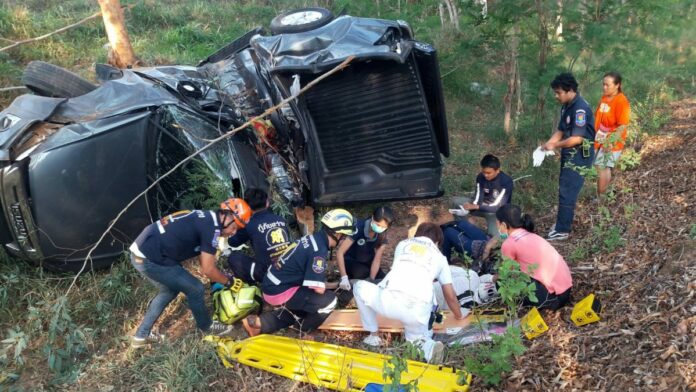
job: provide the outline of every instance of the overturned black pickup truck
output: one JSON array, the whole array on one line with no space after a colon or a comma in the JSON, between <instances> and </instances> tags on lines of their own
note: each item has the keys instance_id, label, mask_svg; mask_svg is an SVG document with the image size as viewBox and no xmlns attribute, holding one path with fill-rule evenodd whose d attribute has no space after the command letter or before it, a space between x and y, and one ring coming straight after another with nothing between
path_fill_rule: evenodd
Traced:
<instances>
[{"instance_id":1,"label":"overturned black pickup truck","mask_svg":"<svg viewBox=\"0 0 696 392\"><path fill-rule=\"evenodd\" d=\"M73 271L81 267L88 250L127 204L181 160L215 138L241 125L284 100L352 55L355 59L344 69L326 78L268 116L207 150L163 180L127 210L92 255L92 268L106 267L117 259L143 227L163 214L181 208L199 207L190 196L202 167L230 193L239 195L248 187L264 187L287 207L330 206L359 202L429 198L441 195L442 156L449 155L448 135L438 61L433 46L414 40L412 29L404 22L345 16L335 17L326 9L312 8L288 12L273 19L269 36L260 27L240 37L195 66L164 66L134 69L119 69L97 64L98 86L64 69L42 62L29 63L22 81L33 93L18 97L0 115L0 198L3 216L0 220L0 240L10 254L54 270Z\"/></svg>"}]
</instances>

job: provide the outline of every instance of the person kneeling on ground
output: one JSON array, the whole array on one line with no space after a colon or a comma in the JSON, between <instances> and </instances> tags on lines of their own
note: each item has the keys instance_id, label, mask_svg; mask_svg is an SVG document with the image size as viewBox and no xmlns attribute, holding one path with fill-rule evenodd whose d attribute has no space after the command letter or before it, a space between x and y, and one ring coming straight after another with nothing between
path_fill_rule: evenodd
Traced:
<instances>
[{"instance_id":1,"label":"person kneeling on ground","mask_svg":"<svg viewBox=\"0 0 696 392\"><path fill-rule=\"evenodd\" d=\"M473 259L476 263L474 269L477 273L488 272L492 269L491 263L486 263L490 255L492 250L498 243L498 235L491 236L470 222L464 220L460 221L455 221L442 225L444 239L442 246L442 253L451 264L453 249L460 254L465 254Z\"/></svg>"},{"instance_id":2,"label":"person kneeling on ground","mask_svg":"<svg viewBox=\"0 0 696 392\"><path fill-rule=\"evenodd\" d=\"M228 265L234 275L247 283L257 285L261 284L270 266L278 260L291 243L286 220L270 211L266 192L260 189L250 188L245 193L244 198L254 212L246 227L238 230L236 234L228 239L228 246L236 248L249 241L254 252L254 259L240 251L233 251L228 258Z\"/></svg>"},{"instance_id":3,"label":"person kneeling on ground","mask_svg":"<svg viewBox=\"0 0 696 392\"><path fill-rule=\"evenodd\" d=\"M511 203L513 188L513 179L507 174L500 169L501 165L499 158L491 154L487 154L482 159L480 163L481 167L481 171L476 178L476 189L473 200L469 197L455 197L452 199L453 209L462 208L468 211L471 217L482 217L486 219L487 225L487 232L492 236L498 236L496 228L495 213L499 207ZM455 215L455 219L459 220L462 219Z\"/></svg>"},{"instance_id":4,"label":"person kneeling on ground","mask_svg":"<svg viewBox=\"0 0 696 392\"><path fill-rule=\"evenodd\" d=\"M339 287L344 290L351 290L350 279L362 279L381 280L386 275L380 267L381 261L385 246L388 242L386 232L395 218L391 208L383 206L375 209L371 217L363 220L357 220L356 226L357 232L352 236L346 238L338 248L336 254L337 262L341 277Z\"/></svg>"},{"instance_id":5,"label":"person kneeling on ground","mask_svg":"<svg viewBox=\"0 0 696 392\"><path fill-rule=\"evenodd\" d=\"M548 241L534 233L534 224L532 218L526 214L522 215L519 207L515 205L507 205L499 209L496 214L498 228L504 241L501 249L502 255L519 263L521 271L529 275L535 283L537 302L533 302L526 298L524 304L528 306L536 306L540 309L548 309L557 310L569 302L572 285L572 279L570 270L564 259Z\"/></svg>"},{"instance_id":6,"label":"person kneeling on ground","mask_svg":"<svg viewBox=\"0 0 696 392\"><path fill-rule=\"evenodd\" d=\"M232 327L212 320L205 304L205 285L180 265L183 261L199 255L201 272L212 281L229 287L234 285L236 279L220 271L216 266L216 254L219 237L227 237L233 235L249 221L251 210L243 199L232 198L222 203L218 211L203 211L199 210L175 212L147 226L139 235L130 247L131 263L137 271L160 290L150 303L141 323L131 341L131 346L136 348L157 342L159 338L151 334L152 327L168 305L180 292L184 293L198 328L206 333L220 335L229 333Z\"/></svg>"},{"instance_id":7,"label":"person kneeling on ground","mask_svg":"<svg viewBox=\"0 0 696 392\"><path fill-rule=\"evenodd\" d=\"M444 358L444 344L433 341L429 322L433 308L433 281L438 280L442 286L445 299L452 310L455 318L459 320L463 318L452 284L452 278L446 258L440 252L438 246L442 243L443 237L440 227L433 223L424 223L418 226L414 238L401 241L396 248L392 269L378 285L365 281L357 281L354 286L354 293L363 326L370 334L363 343L376 347L381 344L381 339L377 334L378 329L377 314L403 322L404 328L404 336L406 340L418 346L423 350L426 361L433 363L441 363Z\"/></svg>"},{"instance_id":8,"label":"person kneeling on ground","mask_svg":"<svg viewBox=\"0 0 696 392\"><path fill-rule=\"evenodd\" d=\"M261 333L272 333L294 324L304 333L311 332L321 325L338 303L335 294L331 291L326 291L326 273L329 250L337 245L343 237L353 235L355 228L352 215L344 209L334 209L325 214L322 219L322 229L314 234L305 236L292 244L288 249L268 271L263 281L262 288L264 300L271 305L279 307L271 312L264 313L260 316L253 315L243 319L243 325L248 334L253 337Z\"/></svg>"}]
</instances>

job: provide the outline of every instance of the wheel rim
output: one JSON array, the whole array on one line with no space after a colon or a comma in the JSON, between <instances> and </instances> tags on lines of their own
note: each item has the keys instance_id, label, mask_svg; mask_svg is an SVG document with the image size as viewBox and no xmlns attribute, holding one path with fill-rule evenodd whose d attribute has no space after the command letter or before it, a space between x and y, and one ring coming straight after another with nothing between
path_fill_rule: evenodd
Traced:
<instances>
[{"instance_id":1,"label":"wheel rim","mask_svg":"<svg viewBox=\"0 0 696 392\"><path fill-rule=\"evenodd\" d=\"M318 20L322 18L322 13L315 11L304 11L300 12L293 13L283 17L281 20L281 25L291 26L289 25L295 26L307 24L311 23Z\"/></svg>"}]
</instances>

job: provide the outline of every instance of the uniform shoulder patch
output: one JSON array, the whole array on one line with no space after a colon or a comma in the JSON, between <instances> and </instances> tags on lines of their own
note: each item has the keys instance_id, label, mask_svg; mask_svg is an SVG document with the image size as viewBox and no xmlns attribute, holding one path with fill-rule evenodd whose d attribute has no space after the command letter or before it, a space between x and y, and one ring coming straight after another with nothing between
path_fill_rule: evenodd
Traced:
<instances>
[{"instance_id":1,"label":"uniform shoulder patch","mask_svg":"<svg viewBox=\"0 0 696 392\"><path fill-rule=\"evenodd\" d=\"M587 118L586 117L586 112L581 109L576 111L575 118L575 125L579 127L582 127L586 125Z\"/></svg>"},{"instance_id":2,"label":"uniform shoulder patch","mask_svg":"<svg viewBox=\"0 0 696 392\"><path fill-rule=\"evenodd\" d=\"M326 267L326 261L323 257L319 256L315 256L312 263L312 270L316 273L322 273L325 271Z\"/></svg>"},{"instance_id":3,"label":"uniform shoulder patch","mask_svg":"<svg viewBox=\"0 0 696 392\"><path fill-rule=\"evenodd\" d=\"M218 246L218 242L220 237L220 230L215 230L212 240L211 245L215 248L219 247Z\"/></svg>"}]
</instances>

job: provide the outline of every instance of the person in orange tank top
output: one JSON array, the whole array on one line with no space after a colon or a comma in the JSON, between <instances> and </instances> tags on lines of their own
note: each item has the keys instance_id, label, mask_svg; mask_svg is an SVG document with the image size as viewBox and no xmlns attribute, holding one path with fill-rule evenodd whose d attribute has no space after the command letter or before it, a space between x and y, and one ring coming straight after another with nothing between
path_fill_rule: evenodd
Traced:
<instances>
[{"instance_id":1,"label":"person in orange tank top","mask_svg":"<svg viewBox=\"0 0 696 392\"><path fill-rule=\"evenodd\" d=\"M597 189L598 195L605 193L611 180L612 169L619 159L627 137L627 128L630 117L630 106L628 100L622 91L622 76L617 72L607 72L603 78L603 95L595 113L595 127L596 131L595 144L596 155L595 164L598 174L598 185Z\"/></svg>"}]
</instances>

